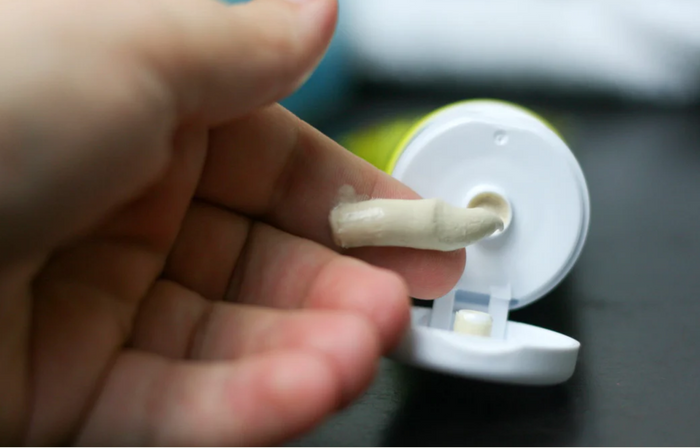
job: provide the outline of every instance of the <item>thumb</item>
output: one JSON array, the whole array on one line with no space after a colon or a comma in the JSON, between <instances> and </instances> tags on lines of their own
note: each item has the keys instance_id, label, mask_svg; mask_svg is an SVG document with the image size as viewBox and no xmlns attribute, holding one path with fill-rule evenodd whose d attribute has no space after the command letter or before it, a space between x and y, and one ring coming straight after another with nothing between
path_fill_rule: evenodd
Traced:
<instances>
[{"instance_id":1,"label":"thumb","mask_svg":"<svg viewBox=\"0 0 700 448\"><path fill-rule=\"evenodd\" d=\"M325 52L335 29L337 10L336 0L256 0L248 3L231 6L199 0L164 2L171 20L158 40L141 39L152 44L142 46L143 55L173 94L180 112L185 115L204 115L208 122L226 120L275 101L290 93L306 80Z\"/></svg>"},{"instance_id":2,"label":"thumb","mask_svg":"<svg viewBox=\"0 0 700 448\"><path fill-rule=\"evenodd\" d=\"M118 205L128 201L155 181L170 161L172 131L185 122L199 129L232 119L281 98L299 86L321 58L333 34L337 13L337 0L260 0L232 6L212 0L33 1L13 0L0 3L0 54L13 54L13 63L0 72L0 163L0 201L0 263L32 248L45 247L84 229Z\"/></svg>"}]
</instances>

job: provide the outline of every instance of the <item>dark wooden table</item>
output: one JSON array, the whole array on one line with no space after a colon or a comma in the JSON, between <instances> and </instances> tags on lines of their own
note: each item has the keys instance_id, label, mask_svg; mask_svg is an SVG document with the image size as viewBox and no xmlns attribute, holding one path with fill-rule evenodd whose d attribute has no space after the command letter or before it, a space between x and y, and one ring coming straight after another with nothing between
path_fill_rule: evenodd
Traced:
<instances>
[{"instance_id":1,"label":"dark wooden table","mask_svg":"<svg viewBox=\"0 0 700 448\"><path fill-rule=\"evenodd\" d=\"M365 445L479 445L483 446L502 445L700 445L700 114L692 112L586 109L550 113L551 118L560 123L587 176L592 204L592 221L587 245L572 273L555 291L528 308L512 313L513 319L546 327L571 336L583 343L576 374L567 384L546 388L514 387L457 379L383 360L381 371L371 389L359 401L292 445L350 446ZM409 101L369 99L345 113L339 128L417 106Z\"/></svg>"}]
</instances>

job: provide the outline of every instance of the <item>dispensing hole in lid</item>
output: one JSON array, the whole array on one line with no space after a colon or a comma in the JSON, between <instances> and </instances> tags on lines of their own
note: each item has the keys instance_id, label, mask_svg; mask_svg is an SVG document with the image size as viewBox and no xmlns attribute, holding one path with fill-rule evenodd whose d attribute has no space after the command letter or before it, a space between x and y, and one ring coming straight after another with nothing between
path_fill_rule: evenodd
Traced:
<instances>
[{"instance_id":1,"label":"dispensing hole in lid","mask_svg":"<svg viewBox=\"0 0 700 448\"><path fill-rule=\"evenodd\" d=\"M500 194L492 191L484 191L476 194L468 203L467 208L482 208L491 211L500 217L503 222L504 227L503 229L492 234L489 238L492 238L500 235L507 231L512 220L512 208L508 200Z\"/></svg>"}]
</instances>

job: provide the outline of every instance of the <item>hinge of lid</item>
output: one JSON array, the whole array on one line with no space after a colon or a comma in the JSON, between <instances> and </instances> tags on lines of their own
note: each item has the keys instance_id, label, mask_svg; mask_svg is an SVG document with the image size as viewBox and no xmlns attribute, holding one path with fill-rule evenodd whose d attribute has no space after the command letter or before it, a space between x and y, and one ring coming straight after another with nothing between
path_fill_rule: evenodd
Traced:
<instances>
[{"instance_id":1,"label":"hinge of lid","mask_svg":"<svg viewBox=\"0 0 700 448\"><path fill-rule=\"evenodd\" d=\"M464 291L452 290L446 295L434 301L430 318L429 326L433 328L452 331L455 313L460 310L467 309L488 312L493 320L491 333L491 337L497 339L505 339L507 323L512 299L511 286L505 286L491 286L489 296L469 293Z\"/></svg>"}]
</instances>

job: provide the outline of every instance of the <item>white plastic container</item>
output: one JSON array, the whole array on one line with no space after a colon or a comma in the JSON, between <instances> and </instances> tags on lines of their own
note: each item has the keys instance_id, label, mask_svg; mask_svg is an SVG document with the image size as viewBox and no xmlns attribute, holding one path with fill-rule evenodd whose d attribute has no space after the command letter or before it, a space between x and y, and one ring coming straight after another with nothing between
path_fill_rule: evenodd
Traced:
<instances>
[{"instance_id":1,"label":"white plastic container","mask_svg":"<svg viewBox=\"0 0 700 448\"><path fill-rule=\"evenodd\" d=\"M514 105L490 100L477 100L448 106L428 116L410 132L382 168L426 198L440 198L454 205L466 207L477 194L485 192L498 193L510 203L513 218L504 231L467 248L466 268L455 289L446 296L436 300L432 309L414 307L411 328L392 356L397 360L425 368L465 377L504 383L532 385L550 385L566 381L574 373L580 344L570 337L542 328L508 320L509 311L526 306L548 293L569 273L583 248L589 224L590 203L586 182L577 160L562 139L539 117ZM494 318L490 337L464 335L451 331L455 314L460 308L488 312Z\"/></svg>"}]
</instances>

